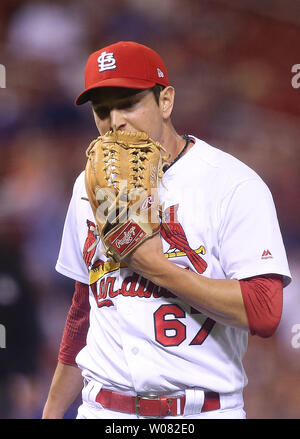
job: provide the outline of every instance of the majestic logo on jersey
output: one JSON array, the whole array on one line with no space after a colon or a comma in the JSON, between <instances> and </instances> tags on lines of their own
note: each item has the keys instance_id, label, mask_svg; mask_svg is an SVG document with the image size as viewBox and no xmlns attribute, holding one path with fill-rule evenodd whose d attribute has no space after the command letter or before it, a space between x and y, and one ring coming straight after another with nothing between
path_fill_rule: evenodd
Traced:
<instances>
[{"instance_id":1,"label":"majestic logo on jersey","mask_svg":"<svg viewBox=\"0 0 300 439\"><path fill-rule=\"evenodd\" d=\"M116 63L116 59L114 58L114 54L111 52L105 52L105 51L101 53L101 54L97 59L98 64L99 72L102 72L108 70L114 69L117 67Z\"/></svg>"},{"instance_id":2,"label":"majestic logo on jersey","mask_svg":"<svg viewBox=\"0 0 300 439\"><path fill-rule=\"evenodd\" d=\"M273 257L270 251L268 250L264 250L262 254L261 259L266 259L273 258Z\"/></svg>"},{"instance_id":3,"label":"majestic logo on jersey","mask_svg":"<svg viewBox=\"0 0 300 439\"><path fill-rule=\"evenodd\" d=\"M182 226L178 221L177 214L178 208L178 204L171 206L164 211L164 221L160 230L161 234L165 241L169 243L170 245L169 249L166 256L170 255L181 256L187 256L187 257L197 272L201 274L206 270L207 266L206 261L198 254L200 253L205 254L205 250L203 246L201 246L196 250L192 249L189 244L185 233Z\"/></svg>"}]
</instances>

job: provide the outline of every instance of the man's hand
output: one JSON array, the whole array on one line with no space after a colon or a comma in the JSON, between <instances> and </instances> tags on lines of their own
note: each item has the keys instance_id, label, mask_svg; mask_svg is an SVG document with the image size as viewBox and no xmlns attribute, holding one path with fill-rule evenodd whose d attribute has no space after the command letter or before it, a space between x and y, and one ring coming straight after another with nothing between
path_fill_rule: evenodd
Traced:
<instances>
[{"instance_id":1,"label":"man's hand","mask_svg":"<svg viewBox=\"0 0 300 439\"><path fill-rule=\"evenodd\" d=\"M133 271L137 273L150 280L153 280L153 277L156 277L163 273L170 263L164 255L162 245L160 234L157 234L150 238L145 241L139 246L129 255L128 255L124 261L130 268Z\"/></svg>"}]
</instances>

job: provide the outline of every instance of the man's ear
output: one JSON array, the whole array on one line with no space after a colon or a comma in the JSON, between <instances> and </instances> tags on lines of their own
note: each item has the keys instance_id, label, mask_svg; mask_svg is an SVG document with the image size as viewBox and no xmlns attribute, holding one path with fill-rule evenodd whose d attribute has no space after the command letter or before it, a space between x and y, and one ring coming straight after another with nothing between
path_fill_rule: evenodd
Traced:
<instances>
[{"instance_id":1,"label":"man's ear","mask_svg":"<svg viewBox=\"0 0 300 439\"><path fill-rule=\"evenodd\" d=\"M159 105L163 118L166 119L170 118L173 109L175 96L175 91L174 87L170 86L167 87L161 91L159 98Z\"/></svg>"}]
</instances>

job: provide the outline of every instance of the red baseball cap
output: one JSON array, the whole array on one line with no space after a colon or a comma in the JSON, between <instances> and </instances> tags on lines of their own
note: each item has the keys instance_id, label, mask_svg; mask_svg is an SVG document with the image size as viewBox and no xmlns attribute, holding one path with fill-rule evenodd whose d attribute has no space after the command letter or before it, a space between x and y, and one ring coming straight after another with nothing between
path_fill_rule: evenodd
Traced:
<instances>
[{"instance_id":1,"label":"red baseball cap","mask_svg":"<svg viewBox=\"0 0 300 439\"><path fill-rule=\"evenodd\" d=\"M139 89L144 89L151 88L158 84L165 86L169 85L167 70L161 58L155 51L144 45L135 42L125 41L121 41L104 48L91 54L88 59L85 69L85 90L79 95L75 101L76 105L80 105L90 100L90 91L102 87L121 87Z\"/></svg>"}]
</instances>

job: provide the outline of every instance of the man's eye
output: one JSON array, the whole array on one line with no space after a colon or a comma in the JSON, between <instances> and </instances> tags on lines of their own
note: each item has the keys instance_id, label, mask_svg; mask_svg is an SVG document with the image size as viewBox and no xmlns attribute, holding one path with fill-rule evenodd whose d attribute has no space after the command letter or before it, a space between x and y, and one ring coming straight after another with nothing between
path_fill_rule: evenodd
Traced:
<instances>
[{"instance_id":1,"label":"man's eye","mask_svg":"<svg viewBox=\"0 0 300 439\"><path fill-rule=\"evenodd\" d=\"M102 107L104 108L99 107L95 109L95 111L98 117L103 120L103 119L107 119L105 118L109 117L110 112L109 108Z\"/></svg>"},{"instance_id":2,"label":"man's eye","mask_svg":"<svg viewBox=\"0 0 300 439\"><path fill-rule=\"evenodd\" d=\"M119 104L117 108L120 109L127 109L131 108L134 104L134 102L128 101L130 102L126 102Z\"/></svg>"},{"instance_id":3,"label":"man's eye","mask_svg":"<svg viewBox=\"0 0 300 439\"><path fill-rule=\"evenodd\" d=\"M128 100L130 101L125 101L116 105L113 107L106 106L102 107L98 106L99 107L94 107L94 109L98 117L102 120L103 120L109 117L110 113L110 111L114 108L121 110L125 110L134 107L134 106L136 102L132 100Z\"/></svg>"}]
</instances>

